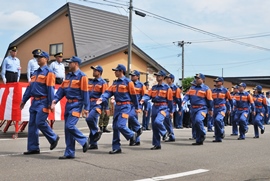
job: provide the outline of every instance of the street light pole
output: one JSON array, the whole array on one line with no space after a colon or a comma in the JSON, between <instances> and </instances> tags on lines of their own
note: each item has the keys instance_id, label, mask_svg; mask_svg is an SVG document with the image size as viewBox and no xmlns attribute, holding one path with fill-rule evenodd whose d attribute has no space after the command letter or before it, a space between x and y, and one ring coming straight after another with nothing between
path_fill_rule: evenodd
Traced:
<instances>
[{"instance_id":1,"label":"street light pole","mask_svg":"<svg viewBox=\"0 0 270 181\"><path fill-rule=\"evenodd\" d=\"M128 78L130 71L131 73L131 69L132 55L132 13L133 9L132 0L130 0L129 13L129 27L128 42L128 60L127 71L127 75L126 75Z\"/></svg>"},{"instance_id":2,"label":"street light pole","mask_svg":"<svg viewBox=\"0 0 270 181\"><path fill-rule=\"evenodd\" d=\"M182 83L184 79L184 45L187 44L191 44L191 42L179 41L178 43L178 47L179 45L182 49Z\"/></svg>"}]
</instances>

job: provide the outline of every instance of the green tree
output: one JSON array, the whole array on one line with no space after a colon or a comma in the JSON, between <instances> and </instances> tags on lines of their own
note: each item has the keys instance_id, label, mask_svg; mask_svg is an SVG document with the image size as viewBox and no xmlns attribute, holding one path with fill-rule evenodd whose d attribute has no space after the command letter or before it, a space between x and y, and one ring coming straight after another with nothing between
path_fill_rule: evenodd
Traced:
<instances>
[{"instance_id":1,"label":"green tree","mask_svg":"<svg viewBox=\"0 0 270 181\"><path fill-rule=\"evenodd\" d=\"M183 83L182 81L183 92L186 92L191 86L191 84L190 84L194 79L194 77L186 77L188 78L184 78Z\"/></svg>"}]
</instances>

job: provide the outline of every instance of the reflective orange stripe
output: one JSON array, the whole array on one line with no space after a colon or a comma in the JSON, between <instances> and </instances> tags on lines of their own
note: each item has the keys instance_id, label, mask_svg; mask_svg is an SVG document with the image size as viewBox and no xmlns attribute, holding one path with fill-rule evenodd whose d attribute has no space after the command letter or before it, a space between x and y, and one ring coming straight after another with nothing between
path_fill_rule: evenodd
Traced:
<instances>
[{"instance_id":1,"label":"reflective orange stripe","mask_svg":"<svg viewBox=\"0 0 270 181\"><path fill-rule=\"evenodd\" d=\"M46 81L46 85L49 86L55 86L55 74L51 72L50 71L47 75Z\"/></svg>"},{"instance_id":2,"label":"reflective orange stripe","mask_svg":"<svg viewBox=\"0 0 270 181\"><path fill-rule=\"evenodd\" d=\"M79 88L83 91L86 91L87 93L88 89L88 78L86 76L82 76L80 81L79 82L78 87L75 88ZM72 87L73 84L73 80L71 85Z\"/></svg>"},{"instance_id":3,"label":"reflective orange stripe","mask_svg":"<svg viewBox=\"0 0 270 181\"><path fill-rule=\"evenodd\" d=\"M36 82L37 82L45 84L46 82L46 76L42 75L38 75L37 80L36 78Z\"/></svg>"},{"instance_id":4,"label":"reflective orange stripe","mask_svg":"<svg viewBox=\"0 0 270 181\"><path fill-rule=\"evenodd\" d=\"M80 81L78 80L72 80L70 87L71 88L80 88ZM87 85L87 87L88 87L88 86Z\"/></svg>"}]
</instances>

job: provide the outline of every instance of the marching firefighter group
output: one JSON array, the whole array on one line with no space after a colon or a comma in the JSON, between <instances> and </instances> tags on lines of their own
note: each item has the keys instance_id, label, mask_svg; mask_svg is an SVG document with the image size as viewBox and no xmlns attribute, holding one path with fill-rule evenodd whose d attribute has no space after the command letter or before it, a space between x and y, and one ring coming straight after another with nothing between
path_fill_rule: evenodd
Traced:
<instances>
[{"instance_id":1,"label":"marching firefighter group","mask_svg":"<svg viewBox=\"0 0 270 181\"><path fill-rule=\"evenodd\" d=\"M128 140L130 146L140 146L140 136L144 130L148 130L149 118L151 115L152 133L152 150L157 150L161 149L161 139L166 142L171 142L175 141L172 120L175 117L183 116L183 108L188 104L192 128L192 139L196 141L191 145L202 145L205 139L206 131L204 127L204 121L207 116L209 120L213 120L214 128L214 138L213 142L221 142L225 136L224 125L224 118L226 114L231 115L232 135L239 135L238 140L245 140L245 135L248 131L248 119L251 112L252 115L255 135L254 138L259 138L259 128L262 135L266 131L262 121L268 116L268 109L266 98L262 92L262 88L259 84L254 88L254 92L253 96L245 91L246 86L243 82L233 87L235 91L231 94L223 85L224 79L220 76L214 80L216 86L212 90L204 84L205 76L200 73L195 75L191 86L183 97L180 88L174 84L174 76L171 74L167 74L162 69L155 73L157 84L150 89L148 84L139 82L140 72L134 69L130 74L131 79L126 77L126 67L120 63L113 70L116 78L110 86L102 77L103 69L100 65L90 67L93 71L93 79L89 80L79 67L82 61L79 57L74 56L65 61L69 63L69 73L64 77L61 73L58 78L56 73L53 71L53 67L60 66L61 62L55 65L48 67L49 54L39 49L32 52L35 58L37 66L36 70L29 73L29 84L23 96L20 108L23 109L26 102L32 97L32 102L29 110L30 114L28 132L27 151L23 153L26 155L40 153L39 142L39 131L41 131L50 144L50 150L53 150L57 145L60 137L52 131L51 127L46 122L49 112L54 110L56 104L64 97L67 99L64 116L65 122L65 140L66 146L64 154L58 159L71 159L75 158L75 142L78 142L82 147L84 153L89 149L98 149L98 142L104 131L108 131L106 125L98 124L98 120L100 116L109 115L109 104L114 103L112 150L108 153L113 154L121 153L120 133ZM4 60L4 72L2 66L2 75L4 82L13 82L6 79L13 78L15 82L19 81L20 67L12 55L9 60ZM90 130L89 137L84 136L82 132L76 127L76 125L81 115L84 117ZM143 118L142 127L138 120L138 114L143 111ZM60 86L56 93L54 87L56 82L60 82ZM62 57L62 53L54 55ZM11 66L14 61L15 68ZM12 51L16 51L13 46Z\"/></svg>"}]
</instances>

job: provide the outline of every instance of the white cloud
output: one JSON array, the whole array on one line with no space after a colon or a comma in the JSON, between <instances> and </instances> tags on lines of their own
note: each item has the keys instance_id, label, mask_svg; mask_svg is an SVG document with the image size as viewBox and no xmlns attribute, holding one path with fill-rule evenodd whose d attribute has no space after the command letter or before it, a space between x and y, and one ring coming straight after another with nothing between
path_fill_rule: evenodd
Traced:
<instances>
[{"instance_id":1,"label":"white cloud","mask_svg":"<svg viewBox=\"0 0 270 181\"><path fill-rule=\"evenodd\" d=\"M0 12L0 18L1 16L0 22L1 26L1 30L14 30L18 31L22 30L26 30L30 28L36 24L41 21L41 18L33 13L28 11L15 11L11 13L8 13Z\"/></svg>"}]
</instances>

